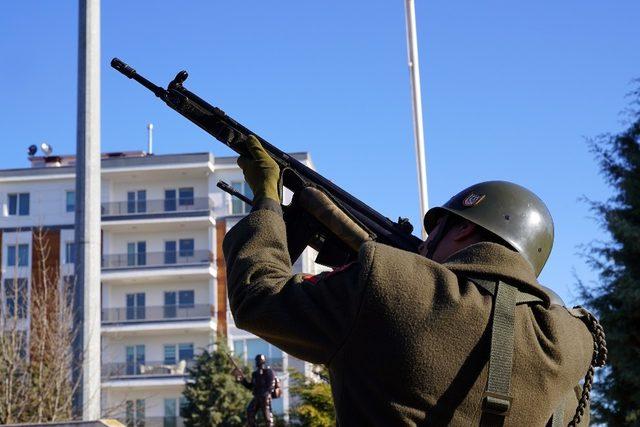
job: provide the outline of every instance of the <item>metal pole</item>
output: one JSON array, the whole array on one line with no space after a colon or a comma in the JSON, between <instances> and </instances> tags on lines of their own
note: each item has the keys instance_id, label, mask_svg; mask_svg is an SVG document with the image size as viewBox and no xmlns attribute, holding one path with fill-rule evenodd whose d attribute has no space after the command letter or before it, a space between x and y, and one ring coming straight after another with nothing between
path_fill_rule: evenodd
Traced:
<instances>
[{"instance_id":1,"label":"metal pole","mask_svg":"<svg viewBox=\"0 0 640 427\"><path fill-rule=\"evenodd\" d=\"M100 274L101 232L100 190L101 167L100 160L100 0L79 0L78 90L77 123L76 196L75 229L76 258L75 263L74 324L77 328L77 336L74 344L75 360L73 376L77 389L74 399L74 410L76 418L81 416L84 421L100 419L100 377Z\"/></svg>"},{"instance_id":2,"label":"metal pole","mask_svg":"<svg viewBox=\"0 0 640 427\"><path fill-rule=\"evenodd\" d=\"M154 124L150 123L147 125L148 133L148 147L147 154L149 155L153 154L153 125Z\"/></svg>"},{"instance_id":3,"label":"metal pole","mask_svg":"<svg viewBox=\"0 0 640 427\"><path fill-rule=\"evenodd\" d=\"M414 0L405 0L406 22L407 34L408 64L410 73L412 97L414 134L418 184L420 203L420 213L422 219L428 210L428 199L424 135L420 79L417 37L415 14ZM426 239L426 231L422 224L422 237Z\"/></svg>"}]
</instances>

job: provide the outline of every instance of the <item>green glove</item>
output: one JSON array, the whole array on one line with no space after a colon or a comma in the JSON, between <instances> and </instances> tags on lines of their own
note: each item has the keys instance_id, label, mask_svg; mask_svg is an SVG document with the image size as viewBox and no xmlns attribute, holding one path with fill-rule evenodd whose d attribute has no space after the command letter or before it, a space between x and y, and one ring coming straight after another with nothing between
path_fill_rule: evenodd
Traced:
<instances>
[{"instance_id":1,"label":"green glove","mask_svg":"<svg viewBox=\"0 0 640 427\"><path fill-rule=\"evenodd\" d=\"M252 190L254 195L254 201L256 202L261 199L268 198L280 203L278 188L278 183L280 172L279 166L277 164L264 149L258 139L250 134L245 144L250 156L241 155L236 162L243 171L245 180Z\"/></svg>"}]
</instances>

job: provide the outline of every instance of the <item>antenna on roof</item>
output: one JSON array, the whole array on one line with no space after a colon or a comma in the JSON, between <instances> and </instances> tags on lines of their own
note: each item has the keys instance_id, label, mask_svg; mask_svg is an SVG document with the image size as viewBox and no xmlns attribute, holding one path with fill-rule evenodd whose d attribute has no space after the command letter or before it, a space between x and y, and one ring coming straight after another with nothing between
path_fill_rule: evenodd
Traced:
<instances>
[{"instance_id":1,"label":"antenna on roof","mask_svg":"<svg viewBox=\"0 0 640 427\"><path fill-rule=\"evenodd\" d=\"M34 156L37 152L37 146L35 145L30 145L28 148L28 154L30 157Z\"/></svg>"},{"instance_id":2,"label":"antenna on roof","mask_svg":"<svg viewBox=\"0 0 640 427\"><path fill-rule=\"evenodd\" d=\"M148 147L147 154L152 156L153 152L153 125L154 124L150 123L147 125L148 135Z\"/></svg>"}]
</instances>

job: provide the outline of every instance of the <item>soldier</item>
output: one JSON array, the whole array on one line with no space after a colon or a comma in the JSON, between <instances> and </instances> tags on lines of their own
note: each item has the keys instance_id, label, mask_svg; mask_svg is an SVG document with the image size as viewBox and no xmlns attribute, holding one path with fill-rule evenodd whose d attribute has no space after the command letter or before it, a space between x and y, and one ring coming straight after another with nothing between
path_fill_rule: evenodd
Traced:
<instances>
[{"instance_id":1,"label":"soldier","mask_svg":"<svg viewBox=\"0 0 640 427\"><path fill-rule=\"evenodd\" d=\"M266 365L266 357L262 354L258 354L255 358L256 368L252 374L251 381L248 381L243 375L236 373L236 381L240 383L253 392L253 398L250 402L247 408L247 426L256 426L256 415L260 412L262 413L266 422L267 426L272 427L274 423L271 407L271 398L276 386L276 378L272 369Z\"/></svg>"},{"instance_id":2,"label":"soldier","mask_svg":"<svg viewBox=\"0 0 640 427\"><path fill-rule=\"evenodd\" d=\"M251 157L241 156L238 161L255 196L253 210L227 234L223 246L227 264L229 300L236 324L304 360L328 366L338 425L531 425L584 423L594 367L603 364L606 357L604 335L596 320L585 309L568 310L537 279L551 251L554 231L551 217L543 202L529 190L511 183L498 181L481 183L464 190L441 207L430 209L424 220L429 235L418 255L374 242L363 243L358 261L335 271L311 277L292 273L278 192L279 168L255 139L251 137L248 146ZM584 392L575 386L586 374Z\"/></svg>"}]
</instances>

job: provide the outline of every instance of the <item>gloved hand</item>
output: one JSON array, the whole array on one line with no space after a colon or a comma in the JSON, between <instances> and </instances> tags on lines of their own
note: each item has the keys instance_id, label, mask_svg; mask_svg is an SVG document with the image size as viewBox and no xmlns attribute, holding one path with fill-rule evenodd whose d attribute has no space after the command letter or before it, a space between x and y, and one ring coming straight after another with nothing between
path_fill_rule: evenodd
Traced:
<instances>
[{"instance_id":1,"label":"gloved hand","mask_svg":"<svg viewBox=\"0 0 640 427\"><path fill-rule=\"evenodd\" d=\"M254 135L249 135L246 146L250 156L243 155L238 158L237 163L242 170L246 181L252 190L254 195L254 202L264 198L268 198L280 203L278 188L278 181L280 173L280 169L276 162L272 159L264 149L258 139Z\"/></svg>"}]
</instances>

